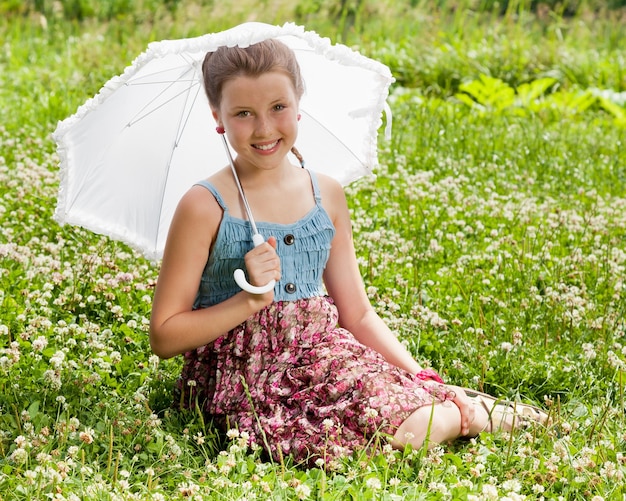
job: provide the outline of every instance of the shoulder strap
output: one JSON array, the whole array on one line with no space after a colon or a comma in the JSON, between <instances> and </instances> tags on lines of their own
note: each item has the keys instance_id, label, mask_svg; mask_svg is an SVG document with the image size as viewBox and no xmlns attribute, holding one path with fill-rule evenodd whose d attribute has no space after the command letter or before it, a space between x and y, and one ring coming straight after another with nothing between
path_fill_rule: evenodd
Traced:
<instances>
[{"instance_id":1,"label":"shoulder strap","mask_svg":"<svg viewBox=\"0 0 626 501\"><path fill-rule=\"evenodd\" d=\"M216 200L223 210L226 211L228 210L227 207L218 191L211 183L206 180L202 180L195 183L195 185L202 186L213 194Z\"/></svg>"},{"instance_id":2,"label":"shoulder strap","mask_svg":"<svg viewBox=\"0 0 626 501\"><path fill-rule=\"evenodd\" d=\"M313 190L314 197L317 204L321 204L321 195L318 183L317 177L313 171L307 169L311 178L311 179Z\"/></svg>"}]
</instances>

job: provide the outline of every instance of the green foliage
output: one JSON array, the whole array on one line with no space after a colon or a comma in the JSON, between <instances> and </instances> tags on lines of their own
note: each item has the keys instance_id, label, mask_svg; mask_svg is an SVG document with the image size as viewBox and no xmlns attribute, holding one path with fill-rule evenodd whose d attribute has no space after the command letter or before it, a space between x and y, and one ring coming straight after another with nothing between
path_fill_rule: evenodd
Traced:
<instances>
[{"instance_id":1,"label":"green foliage","mask_svg":"<svg viewBox=\"0 0 626 501\"><path fill-rule=\"evenodd\" d=\"M501 80L481 74L480 79L464 83L459 86L460 93L454 95L458 100L469 106L484 112L498 113L509 112L520 114L525 114L531 112L540 114L556 110L563 115L568 115L582 113L596 109L601 109L612 115L617 126L626 126L626 93L617 93L595 89L589 89L582 91L556 92L544 98L545 92L556 84L557 80L553 78L543 78L529 83L523 84L518 88L514 89Z\"/></svg>"},{"instance_id":2,"label":"green foliage","mask_svg":"<svg viewBox=\"0 0 626 501\"><path fill-rule=\"evenodd\" d=\"M127 16L135 17L143 11L155 11L161 9L171 11L175 10L181 0L142 0L138 1L126 0L63 0L59 1L45 0L29 0L23 1L5 0L0 3L0 13L25 15L37 13L47 16L61 15L65 19L82 21L89 18L95 18L101 20L109 20Z\"/></svg>"}]
</instances>

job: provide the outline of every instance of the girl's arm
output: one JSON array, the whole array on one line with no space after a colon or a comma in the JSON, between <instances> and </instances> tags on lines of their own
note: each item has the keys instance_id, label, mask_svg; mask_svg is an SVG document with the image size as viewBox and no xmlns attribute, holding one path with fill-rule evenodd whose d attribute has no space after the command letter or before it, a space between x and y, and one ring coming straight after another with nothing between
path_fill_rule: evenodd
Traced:
<instances>
[{"instance_id":1,"label":"girl's arm","mask_svg":"<svg viewBox=\"0 0 626 501\"><path fill-rule=\"evenodd\" d=\"M243 291L217 305L202 309L192 310L202 274L207 261L212 242L217 232L222 216L222 210L212 194L202 187L192 187L182 199L177 208L170 227L154 297L150 325L150 341L153 352L163 358L168 358L209 343L241 323L273 300L273 291L263 295L253 295ZM275 251L275 240L268 239L267 243L255 248L246 255L246 266L253 284L265 284L271 278L280 279L280 263Z\"/></svg>"},{"instance_id":2,"label":"girl's arm","mask_svg":"<svg viewBox=\"0 0 626 501\"><path fill-rule=\"evenodd\" d=\"M340 325L351 332L359 342L376 350L389 362L413 374L421 370L420 366L374 310L366 294L356 257L352 236L351 222L343 188L337 183L325 177L320 180L323 191L322 200L336 228L336 233L332 243L331 254L324 273L324 279L327 290L338 308Z\"/></svg>"},{"instance_id":3,"label":"girl's arm","mask_svg":"<svg viewBox=\"0 0 626 501\"><path fill-rule=\"evenodd\" d=\"M373 309L366 295L359 269L353 244L350 218L343 190L336 182L325 181L323 198L327 203L326 207L333 220L337 231L332 243L331 254L324 275L326 286L338 309L340 325L350 331L359 342L376 350L389 362L413 374L422 370L420 366ZM474 407L462 388L451 386L456 395L453 401L460 411L461 417L460 434L465 435L469 432L471 424L474 420Z\"/></svg>"}]
</instances>

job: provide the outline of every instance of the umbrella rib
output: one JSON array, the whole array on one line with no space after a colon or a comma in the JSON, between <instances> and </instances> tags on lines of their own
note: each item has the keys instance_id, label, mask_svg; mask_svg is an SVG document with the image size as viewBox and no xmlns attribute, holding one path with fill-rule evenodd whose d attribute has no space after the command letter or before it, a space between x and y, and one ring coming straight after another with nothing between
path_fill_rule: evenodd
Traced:
<instances>
[{"instance_id":1,"label":"umbrella rib","mask_svg":"<svg viewBox=\"0 0 626 501\"><path fill-rule=\"evenodd\" d=\"M189 92L187 94L185 101L185 106L183 109L189 109L184 120L180 122L179 132L177 135L175 146L177 147L180 139L189 120L191 114L191 110L193 110L196 101L200 90L200 86L196 86L196 91L194 95L190 106L187 108L187 103L189 95ZM190 86L187 91L191 91L193 86Z\"/></svg>"},{"instance_id":2,"label":"umbrella rib","mask_svg":"<svg viewBox=\"0 0 626 501\"><path fill-rule=\"evenodd\" d=\"M174 71L178 70L182 70L180 77L190 70L190 62L183 57L184 62L185 63L175 67L168 67L164 69L157 71L153 71L149 73L144 74L140 76L136 75L131 78L125 85L141 85L153 83L151 81L145 82L141 81L144 79L153 77L156 75L164 74L168 74ZM166 79L161 81L161 83L168 82L172 82L178 79L173 80L169 78Z\"/></svg>"},{"instance_id":3,"label":"umbrella rib","mask_svg":"<svg viewBox=\"0 0 626 501\"><path fill-rule=\"evenodd\" d=\"M200 86L195 85L196 91L189 107L188 105L190 93L194 85L192 85L186 88L185 102L183 106L178 125L178 129L167 166L167 173L163 187L167 186L173 158L189 119L200 90ZM164 206L163 201L165 197L165 189L163 189L161 196L161 202L159 212L159 217L157 221L161 221L161 214ZM159 232L157 228L155 242L155 247L158 240ZM185 91L181 91L176 97L184 93Z\"/></svg>"},{"instance_id":4,"label":"umbrella rib","mask_svg":"<svg viewBox=\"0 0 626 501\"><path fill-rule=\"evenodd\" d=\"M135 116L129 120L127 126L130 126L142 120L154 112L177 98L183 94L188 93L191 88L199 83L196 79L191 78L190 80L184 80L182 81L193 82L192 84L184 89L145 113L143 112L147 109L177 83L178 83L178 80L171 81L170 84L155 96L139 110ZM191 69L185 67L185 71L180 75L181 77ZM148 85L144 83L140 85Z\"/></svg>"},{"instance_id":5,"label":"umbrella rib","mask_svg":"<svg viewBox=\"0 0 626 501\"><path fill-rule=\"evenodd\" d=\"M149 105L155 102L157 98L164 94L166 89L148 103L137 113L133 119L129 120L127 126L131 126L147 117L161 108L189 91L193 86L197 86L197 81L196 84L190 86L169 98L153 108L141 115L140 114L149 107Z\"/></svg>"},{"instance_id":6,"label":"umbrella rib","mask_svg":"<svg viewBox=\"0 0 626 501\"><path fill-rule=\"evenodd\" d=\"M361 165L365 165L348 145L335 134L331 131L323 124L306 111L301 109L301 112L309 117L309 119L323 129L345 148L345 150L349 152L351 156L355 158Z\"/></svg>"},{"instance_id":7,"label":"umbrella rib","mask_svg":"<svg viewBox=\"0 0 626 501\"><path fill-rule=\"evenodd\" d=\"M133 86L143 86L141 85L147 86L155 84L159 84L159 85L167 83L193 82L197 81L194 79L183 79L181 78L175 82L169 79L165 80L154 80L147 82L135 82L129 83L126 85Z\"/></svg>"}]
</instances>

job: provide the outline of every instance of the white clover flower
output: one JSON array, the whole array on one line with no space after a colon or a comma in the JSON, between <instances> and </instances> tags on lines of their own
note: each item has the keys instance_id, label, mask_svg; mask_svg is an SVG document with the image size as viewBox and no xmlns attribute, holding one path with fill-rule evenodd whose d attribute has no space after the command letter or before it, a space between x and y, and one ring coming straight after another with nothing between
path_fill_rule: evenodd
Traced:
<instances>
[{"instance_id":1,"label":"white clover flower","mask_svg":"<svg viewBox=\"0 0 626 501\"><path fill-rule=\"evenodd\" d=\"M119 470L119 476L126 479L130 478L131 474L128 470L124 469L120 469L122 470Z\"/></svg>"},{"instance_id":2,"label":"white clover flower","mask_svg":"<svg viewBox=\"0 0 626 501\"><path fill-rule=\"evenodd\" d=\"M160 362L160 358L156 355L151 355L148 360L150 367L154 370L158 368Z\"/></svg>"},{"instance_id":3,"label":"white clover flower","mask_svg":"<svg viewBox=\"0 0 626 501\"><path fill-rule=\"evenodd\" d=\"M60 376L56 371L51 369L48 369L44 372L43 377L44 381L48 382L52 388L57 389L61 389L62 383Z\"/></svg>"},{"instance_id":4,"label":"white clover flower","mask_svg":"<svg viewBox=\"0 0 626 501\"><path fill-rule=\"evenodd\" d=\"M381 480L377 477L372 477L367 479L365 483L367 488L371 489L372 490L380 490L382 487Z\"/></svg>"},{"instance_id":5,"label":"white clover flower","mask_svg":"<svg viewBox=\"0 0 626 501\"><path fill-rule=\"evenodd\" d=\"M325 432L327 432L331 430L334 426L334 422L332 419L328 418L327 418L323 420L322 425Z\"/></svg>"},{"instance_id":6,"label":"white clover flower","mask_svg":"<svg viewBox=\"0 0 626 501\"><path fill-rule=\"evenodd\" d=\"M484 474L485 467L484 465L479 463L469 469L470 474L475 477L480 477Z\"/></svg>"},{"instance_id":7,"label":"white clover flower","mask_svg":"<svg viewBox=\"0 0 626 501\"><path fill-rule=\"evenodd\" d=\"M29 485L32 485L38 476L37 472L32 470L28 470L24 472L24 478L26 478Z\"/></svg>"},{"instance_id":8,"label":"white clover flower","mask_svg":"<svg viewBox=\"0 0 626 501\"><path fill-rule=\"evenodd\" d=\"M499 499L498 490L496 486L491 484L484 484L482 488L482 494L484 495L485 499L492 500L496 501L495 500Z\"/></svg>"},{"instance_id":9,"label":"white clover flower","mask_svg":"<svg viewBox=\"0 0 626 501\"><path fill-rule=\"evenodd\" d=\"M62 367L64 359L65 359L65 354L63 351L59 350L50 358L50 365L55 369L59 369Z\"/></svg>"},{"instance_id":10,"label":"white clover flower","mask_svg":"<svg viewBox=\"0 0 626 501\"><path fill-rule=\"evenodd\" d=\"M541 494L545 492L545 488L543 485L539 484L534 484L532 487L532 489L533 493L537 494Z\"/></svg>"},{"instance_id":11,"label":"white clover flower","mask_svg":"<svg viewBox=\"0 0 626 501\"><path fill-rule=\"evenodd\" d=\"M153 428L157 427L161 425L161 421L157 414L152 413L148 418L146 424L148 427Z\"/></svg>"},{"instance_id":12,"label":"white clover flower","mask_svg":"<svg viewBox=\"0 0 626 501\"><path fill-rule=\"evenodd\" d=\"M309 486L305 484L300 484L295 487L295 493L297 497L297 498L301 500L306 499L310 496L311 492L311 490Z\"/></svg>"},{"instance_id":13,"label":"white clover flower","mask_svg":"<svg viewBox=\"0 0 626 501\"><path fill-rule=\"evenodd\" d=\"M48 345L48 340L49 339L44 336L39 336L38 338L34 340L32 346L34 351L43 351Z\"/></svg>"},{"instance_id":14,"label":"white clover flower","mask_svg":"<svg viewBox=\"0 0 626 501\"><path fill-rule=\"evenodd\" d=\"M28 458L28 453L25 449L21 448L18 448L13 451L9 457L9 459L17 464L24 464L27 462Z\"/></svg>"},{"instance_id":15,"label":"white clover flower","mask_svg":"<svg viewBox=\"0 0 626 501\"><path fill-rule=\"evenodd\" d=\"M377 417L378 417L379 413L378 413L377 409L369 407L365 409L365 417L369 419L373 419Z\"/></svg>"},{"instance_id":16,"label":"white clover flower","mask_svg":"<svg viewBox=\"0 0 626 501\"><path fill-rule=\"evenodd\" d=\"M474 485L474 483L469 479L462 479L458 481L457 486L460 487L468 489L473 489Z\"/></svg>"},{"instance_id":17,"label":"white clover flower","mask_svg":"<svg viewBox=\"0 0 626 501\"><path fill-rule=\"evenodd\" d=\"M198 489L198 486L192 483L183 483L178 489L180 493L183 497L189 497L193 496L197 493Z\"/></svg>"},{"instance_id":18,"label":"white clover flower","mask_svg":"<svg viewBox=\"0 0 626 501\"><path fill-rule=\"evenodd\" d=\"M397 477L393 477L389 479L388 484L392 487L397 487L401 484L401 480Z\"/></svg>"},{"instance_id":19,"label":"white clover flower","mask_svg":"<svg viewBox=\"0 0 626 501\"><path fill-rule=\"evenodd\" d=\"M43 464L47 463L52 460L52 456L51 455L44 452L41 452L37 454L35 458L38 463Z\"/></svg>"},{"instance_id":20,"label":"white clover flower","mask_svg":"<svg viewBox=\"0 0 626 501\"><path fill-rule=\"evenodd\" d=\"M122 357L120 352L118 351L112 351L110 355L110 359L112 364L117 364L121 362L122 361Z\"/></svg>"},{"instance_id":21,"label":"white clover flower","mask_svg":"<svg viewBox=\"0 0 626 501\"><path fill-rule=\"evenodd\" d=\"M94 430L90 429L91 428L86 428L85 430L79 433L79 439L86 444L92 444L94 440Z\"/></svg>"},{"instance_id":22,"label":"white clover flower","mask_svg":"<svg viewBox=\"0 0 626 501\"><path fill-rule=\"evenodd\" d=\"M30 445L27 439L23 435L19 435L14 439L14 443L16 444L18 448L24 448Z\"/></svg>"},{"instance_id":23,"label":"white clover flower","mask_svg":"<svg viewBox=\"0 0 626 501\"><path fill-rule=\"evenodd\" d=\"M509 492L513 492L517 493L521 491L522 485L517 479L509 479L511 480L507 480L502 483L502 487L505 491Z\"/></svg>"},{"instance_id":24,"label":"white clover flower","mask_svg":"<svg viewBox=\"0 0 626 501\"><path fill-rule=\"evenodd\" d=\"M509 352L515 347L509 342L502 342L500 345L500 349L505 352Z\"/></svg>"},{"instance_id":25,"label":"white clover flower","mask_svg":"<svg viewBox=\"0 0 626 501\"><path fill-rule=\"evenodd\" d=\"M170 451L173 456L178 457L182 454L182 450L180 446L178 444L174 443L175 444L170 444Z\"/></svg>"}]
</instances>

